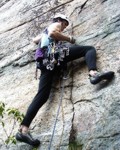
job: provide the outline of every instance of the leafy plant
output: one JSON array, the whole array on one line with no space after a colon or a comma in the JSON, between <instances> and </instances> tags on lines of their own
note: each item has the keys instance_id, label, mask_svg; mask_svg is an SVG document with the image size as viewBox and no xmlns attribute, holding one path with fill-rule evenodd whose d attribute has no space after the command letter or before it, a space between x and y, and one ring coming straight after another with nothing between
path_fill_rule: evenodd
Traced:
<instances>
[{"instance_id":1,"label":"leafy plant","mask_svg":"<svg viewBox=\"0 0 120 150\"><path fill-rule=\"evenodd\" d=\"M6 105L2 102L0 102L0 125L1 125L3 130L5 134L5 139L1 138L0 139L2 142L2 143L6 145L7 148L9 144L16 144L16 140L14 135L14 131L16 123L21 123L21 122L23 119L24 115L21 113L20 112L18 109L14 108L10 108L6 109ZM10 122L13 122L9 125L11 126L11 130L9 132L5 127L5 121L6 117Z\"/></svg>"},{"instance_id":2,"label":"leafy plant","mask_svg":"<svg viewBox=\"0 0 120 150\"><path fill-rule=\"evenodd\" d=\"M34 148L31 150L38 150L38 148Z\"/></svg>"},{"instance_id":3,"label":"leafy plant","mask_svg":"<svg viewBox=\"0 0 120 150\"><path fill-rule=\"evenodd\" d=\"M70 143L69 144L69 150L82 150L82 145L77 144L75 141Z\"/></svg>"}]
</instances>

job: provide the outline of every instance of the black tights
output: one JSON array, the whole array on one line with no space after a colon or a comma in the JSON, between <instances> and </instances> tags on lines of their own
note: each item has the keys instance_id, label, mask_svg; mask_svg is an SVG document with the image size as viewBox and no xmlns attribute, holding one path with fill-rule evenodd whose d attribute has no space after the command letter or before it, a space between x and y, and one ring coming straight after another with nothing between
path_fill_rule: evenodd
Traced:
<instances>
[{"instance_id":1,"label":"black tights","mask_svg":"<svg viewBox=\"0 0 120 150\"><path fill-rule=\"evenodd\" d=\"M21 124L22 125L29 127L32 121L36 115L38 111L42 106L48 99L51 89L52 82L55 71L56 68L57 70L57 66L54 70L50 71L46 69L45 68L41 69L41 74L40 78L39 87L38 91L32 102L28 108L27 112ZM81 57L85 57L85 60L87 64L89 72L91 70L97 70L96 63L96 51L94 47L90 46L73 46L69 48L70 50L69 56L66 56L66 58L64 60L66 63L79 58Z\"/></svg>"}]
</instances>

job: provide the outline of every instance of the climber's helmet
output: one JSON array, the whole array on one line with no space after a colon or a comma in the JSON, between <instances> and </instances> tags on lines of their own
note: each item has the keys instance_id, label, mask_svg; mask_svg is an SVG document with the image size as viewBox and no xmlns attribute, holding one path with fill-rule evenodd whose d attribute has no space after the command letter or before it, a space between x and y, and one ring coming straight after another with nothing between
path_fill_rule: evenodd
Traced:
<instances>
[{"instance_id":1,"label":"climber's helmet","mask_svg":"<svg viewBox=\"0 0 120 150\"><path fill-rule=\"evenodd\" d=\"M56 14L53 19L53 22L57 22L59 20L63 21L63 20L67 22L67 27L69 25L69 21L67 17L68 16L66 16L62 14Z\"/></svg>"}]
</instances>

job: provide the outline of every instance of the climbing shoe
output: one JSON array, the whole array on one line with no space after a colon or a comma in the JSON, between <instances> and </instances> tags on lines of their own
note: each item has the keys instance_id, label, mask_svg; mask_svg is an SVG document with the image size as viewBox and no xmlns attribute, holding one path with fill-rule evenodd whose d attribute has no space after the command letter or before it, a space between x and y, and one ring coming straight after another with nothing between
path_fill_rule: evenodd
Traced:
<instances>
[{"instance_id":1,"label":"climbing shoe","mask_svg":"<svg viewBox=\"0 0 120 150\"><path fill-rule=\"evenodd\" d=\"M36 139L33 139L33 138L29 132L27 133L23 133L19 131L18 131L16 135L16 140L18 140L18 141L26 143L34 147L38 147L40 145L40 141Z\"/></svg>"},{"instance_id":2,"label":"climbing shoe","mask_svg":"<svg viewBox=\"0 0 120 150\"><path fill-rule=\"evenodd\" d=\"M96 84L103 80L107 80L107 81L112 79L114 76L114 72L112 71L108 71L110 72L100 73L99 72L97 73L93 76L89 75L89 77L91 84Z\"/></svg>"}]
</instances>

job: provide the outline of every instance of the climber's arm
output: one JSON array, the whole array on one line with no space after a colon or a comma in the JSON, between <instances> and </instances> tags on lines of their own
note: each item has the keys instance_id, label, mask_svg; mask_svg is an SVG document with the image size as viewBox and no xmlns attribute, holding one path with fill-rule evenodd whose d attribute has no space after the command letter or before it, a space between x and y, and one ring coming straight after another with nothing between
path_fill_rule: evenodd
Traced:
<instances>
[{"instance_id":1,"label":"climber's arm","mask_svg":"<svg viewBox=\"0 0 120 150\"><path fill-rule=\"evenodd\" d=\"M70 37L65 35L61 33L61 26L60 25L56 23L57 24L51 24L48 28L48 35L54 39L60 41L65 41L70 42Z\"/></svg>"}]
</instances>

